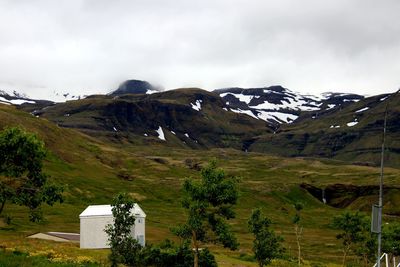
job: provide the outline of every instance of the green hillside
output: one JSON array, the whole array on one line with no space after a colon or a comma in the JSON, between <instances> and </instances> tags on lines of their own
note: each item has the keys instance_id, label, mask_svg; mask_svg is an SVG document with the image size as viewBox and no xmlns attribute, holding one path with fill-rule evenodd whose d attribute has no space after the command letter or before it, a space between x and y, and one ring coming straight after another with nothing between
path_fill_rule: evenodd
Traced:
<instances>
[{"instance_id":1,"label":"green hillside","mask_svg":"<svg viewBox=\"0 0 400 267\"><path fill-rule=\"evenodd\" d=\"M41 224L28 223L27 209L13 205L7 205L3 213L12 217L10 226L0 221L0 246L7 250L18 249L40 254L50 250L61 258L67 259L86 256L106 265L108 250L80 250L76 244L66 244L26 239L27 235L37 232L60 231L79 232L79 214L88 204L108 204L117 192L127 192L134 196L147 214L146 232L147 242L158 243L166 238L176 239L168 229L185 219L180 203L180 187L185 177L199 177L198 166L203 166L212 158L216 158L220 166L230 174L242 177L240 202L236 208L237 216L231 223L241 245L239 251L232 252L211 245L210 249L216 256L220 266L256 266L254 262L246 261L251 253L251 237L247 230L247 220L253 208L260 207L273 222L273 228L285 238L284 244L287 250L287 257L296 257L296 245L291 219L294 214L293 204L299 201L304 204L304 224L303 259L324 264L341 262L341 248L335 237L337 232L329 226L333 216L340 214L344 210L324 204L300 184L307 184L319 188L323 188L338 184L365 186L378 184L379 170L373 167L349 165L343 161L308 158L285 158L257 153L247 153L229 148L217 148L197 150L185 147L172 149L156 138L151 142L132 142L127 138L119 138L118 133L114 133L117 142L111 142L102 133L96 139L95 129L88 130L89 135L70 129L62 128L44 118L38 118L11 106L0 105L0 129L12 125L20 125L30 131L35 132L44 140L50 152L45 165L45 170L54 180L66 185L65 204L44 208L46 220ZM385 184L392 186L385 199L385 222L398 220L400 201L398 194L400 169L386 168ZM369 213L369 207L377 197L372 189L372 195L352 196L347 209L361 209ZM94 106L104 104L103 100L96 98L56 105L54 112L61 119L63 112L73 112L72 106L87 103ZM275 266L291 266L290 261L274 262ZM348 197L345 192L337 197ZM85 124L97 121L89 121L85 120Z\"/></svg>"}]
</instances>

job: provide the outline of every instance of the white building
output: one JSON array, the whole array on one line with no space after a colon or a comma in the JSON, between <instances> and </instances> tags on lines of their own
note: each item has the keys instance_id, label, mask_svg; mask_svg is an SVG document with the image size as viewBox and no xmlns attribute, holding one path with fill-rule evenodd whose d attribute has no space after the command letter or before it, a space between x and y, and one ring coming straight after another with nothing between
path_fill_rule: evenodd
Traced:
<instances>
[{"instance_id":1,"label":"white building","mask_svg":"<svg viewBox=\"0 0 400 267\"><path fill-rule=\"evenodd\" d=\"M113 224L113 220L112 209L111 205L90 205L79 215L80 221L80 248L94 249L105 248L109 248L108 241L108 237L104 230L107 224ZM132 236L136 238L143 247L145 244L145 221L146 215L143 211L139 206L140 205L135 204L132 213L136 217L135 224L132 228Z\"/></svg>"}]
</instances>

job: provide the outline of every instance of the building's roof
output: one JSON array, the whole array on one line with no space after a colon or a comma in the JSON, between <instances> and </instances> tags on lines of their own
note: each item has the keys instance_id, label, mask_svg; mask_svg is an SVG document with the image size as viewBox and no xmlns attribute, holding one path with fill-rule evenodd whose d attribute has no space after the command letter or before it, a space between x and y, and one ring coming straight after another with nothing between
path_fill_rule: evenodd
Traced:
<instances>
[{"instance_id":1,"label":"building's roof","mask_svg":"<svg viewBox=\"0 0 400 267\"><path fill-rule=\"evenodd\" d=\"M80 218L83 217L102 216L112 216L112 209L111 205L89 205L79 216ZM132 213L137 217L146 217L146 215L143 211L138 204L134 204L134 207Z\"/></svg>"},{"instance_id":2,"label":"building's roof","mask_svg":"<svg viewBox=\"0 0 400 267\"><path fill-rule=\"evenodd\" d=\"M55 232L47 232L46 234L57 237L72 241L79 241L80 239L80 234L75 233L71 233Z\"/></svg>"},{"instance_id":3,"label":"building's roof","mask_svg":"<svg viewBox=\"0 0 400 267\"><path fill-rule=\"evenodd\" d=\"M44 233L36 233L32 235L28 236L28 238L35 238L40 239L51 240L61 242L79 242L80 240L80 234L74 233L53 232L52 232L48 232Z\"/></svg>"}]
</instances>

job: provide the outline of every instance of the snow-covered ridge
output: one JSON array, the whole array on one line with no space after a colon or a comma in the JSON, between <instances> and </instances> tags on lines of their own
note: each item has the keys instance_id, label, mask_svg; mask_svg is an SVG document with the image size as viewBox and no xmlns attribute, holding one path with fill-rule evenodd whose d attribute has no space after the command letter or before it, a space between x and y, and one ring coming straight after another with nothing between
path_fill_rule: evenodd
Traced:
<instances>
[{"instance_id":1,"label":"snow-covered ridge","mask_svg":"<svg viewBox=\"0 0 400 267\"><path fill-rule=\"evenodd\" d=\"M250 107L256 109L278 110L285 109L301 111L306 111L319 110L319 104L316 100L309 97L308 98L301 95L297 95L294 93L288 90L284 92L277 92L270 90L264 89L261 95L249 94L245 91L238 93L232 93L228 92L219 94L223 98L229 96L234 97L240 101L246 103ZM275 96L269 100L264 96L269 94L279 95L279 101ZM259 99L262 97L266 99L260 103L252 101L254 99Z\"/></svg>"},{"instance_id":2,"label":"snow-covered ridge","mask_svg":"<svg viewBox=\"0 0 400 267\"><path fill-rule=\"evenodd\" d=\"M1 91L0 89L0 96L6 96L19 98L26 99L30 98L26 95L26 94L18 92L15 90L6 90L2 89Z\"/></svg>"},{"instance_id":3,"label":"snow-covered ridge","mask_svg":"<svg viewBox=\"0 0 400 267\"><path fill-rule=\"evenodd\" d=\"M225 100L226 106L230 108L230 112L241 113L255 118L274 123L290 123L296 120L301 112L316 112L322 110L329 110L348 102L356 102L364 97L355 94L339 93L332 93L330 92L315 96L308 94L302 94L280 86L272 86L263 88L230 88L220 89L213 91L218 94Z\"/></svg>"},{"instance_id":4,"label":"snow-covered ridge","mask_svg":"<svg viewBox=\"0 0 400 267\"><path fill-rule=\"evenodd\" d=\"M30 103L34 104L36 102L31 100L17 99L13 99L9 100L3 97L0 97L0 103L11 104L16 105L20 105L26 103Z\"/></svg>"},{"instance_id":5,"label":"snow-covered ridge","mask_svg":"<svg viewBox=\"0 0 400 267\"><path fill-rule=\"evenodd\" d=\"M1 89L0 92L0 103L6 103L16 105L20 105L26 103L32 103L32 104L36 103L40 100L52 102L63 102L82 99L87 97L87 95L76 95L66 92L62 92L54 91L50 93L43 97L40 93L35 96L28 96L27 94L23 93L13 90Z\"/></svg>"},{"instance_id":6,"label":"snow-covered ridge","mask_svg":"<svg viewBox=\"0 0 400 267\"><path fill-rule=\"evenodd\" d=\"M0 103L4 104L20 105L26 103L30 103L34 104L35 102L35 101L28 99L28 98L25 94L21 94L15 91L14 91L11 93L4 90L0 90Z\"/></svg>"}]
</instances>

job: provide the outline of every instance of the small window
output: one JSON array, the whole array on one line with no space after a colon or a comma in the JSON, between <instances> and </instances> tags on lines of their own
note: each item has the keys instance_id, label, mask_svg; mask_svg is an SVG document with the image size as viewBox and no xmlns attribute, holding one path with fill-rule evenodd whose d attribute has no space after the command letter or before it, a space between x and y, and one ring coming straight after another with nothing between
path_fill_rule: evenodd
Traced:
<instances>
[{"instance_id":1,"label":"small window","mask_svg":"<svg viewBox=\"0 0 400 267\"><path fill-rule=\"evenodd\" d=\"M137 238L138 242L141 246L145 246L145 244L144 235L138 235Z\"/></svg>"},{"instance_id":2,"label":"small window","mask_svg":"<svg viewBox=\"0 0 400 267\"><path fill-rule=\"evenodd\" d=\"M138 219L138 223L141 223L141 219Z\"/></svg>"}]
</instances>

